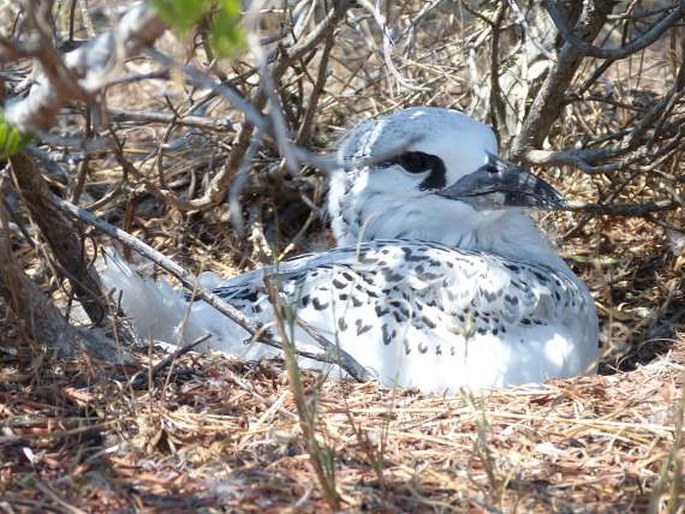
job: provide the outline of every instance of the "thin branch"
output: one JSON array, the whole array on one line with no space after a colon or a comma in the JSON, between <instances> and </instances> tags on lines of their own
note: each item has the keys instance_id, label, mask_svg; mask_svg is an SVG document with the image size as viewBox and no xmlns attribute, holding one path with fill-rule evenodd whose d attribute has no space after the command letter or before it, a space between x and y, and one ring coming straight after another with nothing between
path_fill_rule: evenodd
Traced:
<instances>
[{"instance_id":1,"label":"thin branch","mask_svg":"<svg viewBox=\"0 0 685 514\"><path fill-rule=\"evenodd\" d=\"M507 130L506 123L506 114L505 105L502 98L502 92L499 80L500 78L500 42L501 26L506 16L508 4L503 0L496 12L494 21L492 23L492 36L490 58L490 120L494 129L498 134L500 141L504 139L508 139L508 133L503 135L501 132Z\"/></svg>"},{"instance_id":2,"label":"thin branch","mask_svg":"<svg viewBox=\"0 0 685 514\"><path fill-rule=\"evenodd\" d=\"M180 64L169 56L152 48L145 48L144 53L149 57L169 68L181 71L186 77L192 85L202 88L206 88L223 97L236 108L240 110L246 117L249 123L263 130L269 131L269 119L263 115L258 108L235 89L231 87L216 81L206 74L201 72L189 65Z\"/></svg>"},{"instance_id":3,"label":"thin branch","mask_svg":"<svg viewBox=\"0 0 685 514\"><path fill-rule=\"evenodd\" d=\"M550 128L558 117L564 104L564 93L569 87L580 65L583 61L584 55L567 41L559 52L557 60L553 63L531 106L522 128L512 142L509 157L514 160L521 159L526 152L534 148L539 148L544 140L549 134ZM605 24L607 15L612 11L614 3L612 0L595 0L592 4L592 8L586 8L576 25L584 40L594 40Z\"/></svg>"},{"instance_id":4,"label":"thin branch","mask_svg":"<svg viewBox=\"0 0 685 514\"><path fill-rule=\"evenodd\" d=\"M538 34L535 34L527 20L525 15L521 10L516 0L506 0L506 1L511 9L516 15L516 23L520 25L525 34L527 40L533 43L536 49L547 59L553 63L556 59L555 54L545 47L544 43L539 40L540 29L538 29Z\"/></svg>"},{"instance_id":5,"label":"thin branch","mask_svg":"<svg viewBox=\"0 0 685 514\"><path fill-rule=\"evenodd\" d=\"M397 43L391 36L391 30L387 23L385 16L380 11L377 6L372 4L369 0L357 0L360 5L369 12L381 31L382 35L383 48L382 52L385 64L389 72L395 79L397 83L410 90L419 91L427 91L428 88L416 84L411 80L406 78L402 75L393 61L393 48Z\"/></svg>"},{"instance_id":6,"label":"thin branch","mask_svg":"<svg viewBox=\"0 0 685 514\"><path fill-rule=\"evenodd\" d=\"M685 59L681 66L674 84L670 91L646 110L632 128L622 137L621 141L612 146L599 149L593 148L559 151L555 152L533 149L529 149L518 155L519 159L525 163L549 166L566 164L574 166L589 174L603 173L618 170L643 158L649 156L653 152L652 147L659 128L663 128L667 115L679 100L685 96ZM674 151L680 147L685 134L680 132L663 148L668 151ZM650 140L645 140L650 132L651 127L656 127Z\"/></svg>"},{"instance_id":7,"label":"thin branch","mask_svg":"<svg viewBox=\"0 0 685 514\"><path fill-rule=\"evenodd\" d=\"M52 201L63 211L97 229L127 246L156 264L180 281L187 289L192 290L195 298L203 300L222 314L226 316L252 335L259 334L255 341L275 348L282 349L282 345L273 339L263 325L247 316L243 312L226 302L219 296L201 287L196 278L184 270L180 265L128 233L96 217L89 212L53 194ZM337 365L343 369L351 376L360 380L368 379L369 375L353 358L340 349L335 350L340 354L331 355L330 346L324 345L322 353L316 354L310 352L296 351L301 356L322 362Z\"/></svg>"},{"instance_id":8,"label":"thin branch","mask_svg":"<svg viewBox=\"0 0 685 514\"><path fill-rule=\"evenodd\" d=\"M166 29L164 23L157 17L156 12L145 4L141 3L129 9L113 30L104 33L95 39L62 56L50 50L50 45L43 45L41 52L49 52L41 60L43 70L25 98L8 102L5 111L6 121L23 133L35 133L46 130L51 126L55 115L71 99L82 99L99 91L108 84L113 70L120 70L125 60L139 52L141 48L154 42ZM54 66L61 66L51 71Z\"/></svg>"},{"instance_id":9,"label":"thin branch","mask_svg":"<svg viewBox=\"0 0 685 514\"><path fill-rule=\"evenodd\" d=\"M244 222L242 214L242 205L240 200L245 186L249 179L250 168L257 151L261 145L263 140L263 135L262 131L257 131L252 139L246 152L244 153L242 162L230 185L228 193L228 204L231 223L238 233L243 233L244 227Z\"/></svg>"},{"instance_id":10,"label":"thin branch","mask_svg":"<svg viewBox=\"0 0 685 514\"><path fill-rule=\"evenodd\" d=\"M297 147L281 135L284 131L276 108L272 109L270 118L260 112L268 98L274 99L267 92L272 91L281 76L293 62L301 58L325 38L332 34L336 27L343 19L346 11L353 3L349 1L335 2L335 4L315 30L294 44L285 55L283 47L278 51L282 54L269 75L261 69L261 76L267 83L251 102L235 89L224 84L218 83L203 73L188 65L181 65L162 53L152 49L145 50L149 56L168 67L178 69L183 72L191 84L208 89L225 98L245 115L247 122L242 127L233 146L230 159L212 179L201 197L181 202L173 192L154 187L147 181L147 186L155 195L169 200L178 208L185 210L201 210L213 207L228 198L227 193L236 176L245 166L247 154L252 155L258 148L253 148L255 140L264 137L254 138L253 134L255 127L263 134L272 135L279 144L279 148L289 165L296 167L298 162L309 163L321 160L303 148ZM280 54L273 52L261 59L263 68ZM239 188L232 187L231 198L240 194Z\"/></svg>"},{"instance_id":11,"label":"thin branch","mask_svg":"<svg viewBox=\"0 0 685 514\"><path fill-rule=\"evenodd\" d=\"M144 111L136 111L114 108L107 108L107 114L113 121L120 122L155 123L165 124L173 122L177 125L191 127L219 133L228 132L232 132L235 130L229 118L213 118L189 115L176 117L175 115L162 112Z\"/></svg>"},{"instance_id":12,"label":"thin branch","mask_svg":"<svg viewBox=\"0 0 685 514\"><path fill-rule=\"evenodd\" d=\"M578 212L584 212L599 215L605 215L631 217L637 217L656 212L671 211L682 207L681 203L675 200L666 199L636 204L601 204L579 201L568 201L563 210Z\"/></svg>"},{"instance_id":13,"label":"thin branch","mask_svg":"<svg viewBox=\"0 0 685 514\"><path fill-rule=\"evenodd\" d=\"M621 47L612 49L600 48L593 45L574 35L556 6L556 2L552 0L546 0L545 5L556 27L562 34L565 40L584 55L599 58L615 60L627 57L645 48L653 43L662 36L665 32L682 18L685 13L685 2L681 0L670 13L641 36Z\"/></svg>"},{"instance_id":14,"label":"thin branch","mask_svg":"<svg viewBox=\"0 0 685 514\"><path fill-rule=\"evenodd\" d=\"M524 162L530 165L551 166L569 165L590 173L598 173L597 169L591 162L610 158L612 154L606 149L593 149L566 150L557 151L537 150L529 150L519 158Z\"/></svg>"},{"instance_id":15,"label":"thin branch","mask_svg":"<svg viewBox=\"0 0 685 514\"><path fill-rule=\"evenodd\" d=\"M148 386L151 380L155 377L162 371L171 365L175 361L184 355L193 350L198 346L211 338L211 334L205 334L189 344L179 348L151 368L137 374L132 377L131 386L135 389L142 389Z\"/></svg>"},{"instance_id":16,"label":"thin branch","mask_svg":"<svg viewBox=\"0 0 685 514\"><path fill-rule=\"evenodd\" d=\"M320 59L318 73L310 95L308 105L300 124L299 132L297 136L297 144L309 144L314 123L314 119L322 92L323 92L328 74L328 68L331 51L335 41L334 32L332 29L326 38Z\"/></svg>"},{"instance_id":17,"label":"thin branch","mask_svg":"<svg viewBox=\"0 0 685 514\"><path fill-rule=\"evenodd\" d=\"M282 73L293 63L303 58L312 49L316 47L327 37L328 33L336 28L338 24L342 22L348 9L355 5L355 0L336 0L328 12L325 18L316 24L315 29L287 49L287 55L279 55L283 48L278 48L268 54L265 60L269 63L276 62L276 67L273 73L275 78L279 78Z\"/></svg>"}]
</instances>

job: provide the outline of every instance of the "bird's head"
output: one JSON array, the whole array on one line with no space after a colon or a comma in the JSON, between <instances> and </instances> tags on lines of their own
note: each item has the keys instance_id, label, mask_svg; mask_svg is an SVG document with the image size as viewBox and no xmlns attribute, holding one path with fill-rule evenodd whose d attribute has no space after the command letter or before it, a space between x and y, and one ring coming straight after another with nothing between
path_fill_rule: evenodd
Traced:
<instances>
[{"instance_id":1,"label":"bird's head","mask_svg":"<svg viewBox=\"0 0 685 514\"><path fill-rule=\"evenodd\" d=\"M340 245L353 244L359 240L403 238L424 240L468 248L486 250L494 232L506 231L506 225L519 219L524 231L530 230L530 222L521 208L555 208L563 205L564 200L549 184L522 168L509 163L498 157L496 136L489 127L457 111L431 107L414 107L366 122L349 133L340 146L337 158L340 168L332 176L329 197L329 206L334 233ZM512 234L501 233L506 238Z\"/></svg>"}]
</instances>

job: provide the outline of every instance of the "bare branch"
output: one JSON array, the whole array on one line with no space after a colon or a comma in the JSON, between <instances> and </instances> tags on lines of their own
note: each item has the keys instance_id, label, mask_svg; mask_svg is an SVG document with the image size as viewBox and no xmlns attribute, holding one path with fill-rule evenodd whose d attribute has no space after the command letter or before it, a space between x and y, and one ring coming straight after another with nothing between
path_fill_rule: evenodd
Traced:
<instances>
[{"instance_id":1,"label":"bare branch","mask_svg":"<svg viewBox=\"0 0 685 514\"><path fill-rule=\"evenodd\" d=\"M574 35L559 11L554 0L546 0L545 4L552 19L556 27L562 34L565 40L584 55L599 58L614 60L625 58L645 48L653 43L659 38L685 15L685 2L680 1L667 16L657 23L641 36L633 41L619 48L608 49L595 46Z\"/></svg>"},{"instance_id":2,"label":"bare branch","mask_svg":"<svg viewBox=\"0 0 685 514\"><path fill-rule=\"evenodd\" d=\"M22 99L8 102L5 112L6 121L23 133L36 133L49 128L56 113L69 100L87 97L97 92L108 84L113 71L118 70L128 58L138 53L141 48L152 43L167 29L153 9L142 3L131 8L121 19L114 29L68 53L63 58L50 50L51 45L43 45L40 51L49 53L40 60L43 65L42 74L38 76L28 96ZM63 62L64 72L55 71L51 73L45 63L50 63L54 66ZM70 78L75 79L75 84L70 83Z\"/></svg>"},{"instance_id":3,"label":"bare branch","mask_svg":"<svg viewBox=\"0 0 685 514\"><path fill-rule=\"evenodd\" d=\"M225 301L217 295L201 287L197 279L172 260L126 232L96 217L89 212L53 195L52 199L57 207L72 216L92 226L134 250L159 266L177 279L188 289L193 291L194 297L204 301L247 331L253 336L258 335L254 341L282 350L282 345L271 337L265 327ZM321 354L297 351L301 356L323 362L341 366L351 376L361 380L368 379L369 375L353 358L338 348L335 354L331 354L330 347L325 345ZM320 344L322 340L315 338Z\"/></svg>"},{"instance_id":4,"label":"bare branch","mask_svg":"<svg viewBox=\"0 0 685 514\"><path fill-rule=\"evenodd\" d=\"M410 90L421 91L425 91L428 89L404 77L400 72L394 63L392 58L393 48L396 43L391 37L390 30L386 22L385 16L380 12L379 8L368 0L358 0L359 4L369 12L381 31L383 44L383 56L385 65L390 73L395 79L399 85Z\"/></svg>"},{"instance_id":5,"label":"bare branch","mask_svg":"<svg viewBox=\"0 0 685 514\"><path fill-rule=\"evenodd\" d=\"M569 201L563 210L591 213L597 215L605 215L631 217L642 216L656 212L671 211L683 207L682 203L675 200L664 199L644 203L634 204L601 204L578 201Z\"/></svg>"},{"instance_id":6,"label":"bare branch","mask_svg":"<svg viewBox=\"0 0 685 514\"><path fill-rule=\"evenodd\" d=\"M316 111L319 104L319 100L323 91L328 73L328 69L330 54L335 41L334 35L334 31L330 31L325 41L320 60L318 73L309 98L307 109L300 123L299 131L297 137L297 144L309 144L314 123Z\"/></svg>"},{"instance_id":7,"label":"bare branch","mask_svg":"<svg viewBox=\"0 0 685 514\"><path fill-rule=\"evenodd\" d=\"M492 36L490 58L490 119L492 124L500 139L508 139L508 134L501 134L501 132L507 130L506 123L505 105L502 96L502 92L500 84L500 38L501 26L506 16L508 4L504 0L499 6L495 15L495 19L492 23Z\"/></svg>"},{"instance_id":8,"label":"bare branch","mask_svg":"<svg viewBox=\"0 0 685 514\"><path fill-rule=\"evenodd\" d=\"M95 357L108 362L121 363L129 361L131 357L124 349L116 346L114 342L96 330L84 330L71 325L43 292L26 274L11 251L8 225L4 206L0 202L0 269L0 296L9 307L20 322L24 331L39 344L49 349L58 357L71 357L84 349Z\"/></svg>"},{"instance_id":9,"label":"bare branch","mask_svg":"<svg viewBox=\"0 0 685 514\"><path fill-rule=\"evenodd\" d=\"M269 120L260 112L259 107L253 104L234 88L218 82L207 75L188 65L181 64L165 54L152 48L147 48L145 51L146 55L155 60L170 68L180 70L186 77L190 83L198 87L206 88L223 97L243 113L251 124L263 130L269 130Z\"/></svg>"},{"instance_id":10,"label":"bare branch","mask_svg":"<svg viewBox=\"0 0 685 514\"><path fill-rule=\"evenodd\" d=\"M213 118L189 115L177 117L173 114L169 114L161 112L145 111L136 111L114 108L107 108L107 114L113 121L124 122L132 121L142 123L162 123L160 124L174 123L178 125L192 127L214 132L228 132L235 131L231 122L228 118Z\"/></svg>"},{"instance_id":11,"label":"bare branch","mask_svg":"<svg viewBox=\"0 0 685 514\"><path fill-rule=\"evenodd\" d=\"M98 277L88 272L82 243L78 237L78 232L69 219L64 217L52 201L53 196L33 159L23 151L9 158L15 183L31 213L33 219L40 228L64 274L68 278L77 297L82 304L92 322L98 325L102 322L107 311L105 298L101 295Z\"/></svg>"},{"instance_id":12,"label":"bare branch","mask_svg":"<svg viewBox=\"0 0 685 514\"><path fill-rule=\"evenodd\" d=\"M564 93L572 82L574 76L585 55L567 41L559 52L557 61L553 63L545 80L533 102L527 117L520 132L513 141L509 155L511 159L520 159L528 150L540 147L550 128L559 115L564 103ZM593 40L601 30L606 20L607 15L611 12L614 4L613 0L596 0L590 3L592 8L587 6L576 26L575 30L581 34L583 40Z\"/></svg>"}]
</instances>

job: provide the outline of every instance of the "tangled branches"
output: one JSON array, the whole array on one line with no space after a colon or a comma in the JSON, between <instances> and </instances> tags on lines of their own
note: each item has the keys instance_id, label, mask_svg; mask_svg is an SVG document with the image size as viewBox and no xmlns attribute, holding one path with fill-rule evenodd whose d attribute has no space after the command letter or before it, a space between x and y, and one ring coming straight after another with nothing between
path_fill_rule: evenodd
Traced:
<instances>
[{"instance_id":1,"label":"tangled branches","mask_svg":"<svg viewBox=\"0 0 685 514\"><path fill-rule=\"evenodd\" d=\"M164 34L167 27L146 3L132 7L121 17L105 6L78 11L76 0L68 7L29 0L1 12L0 52L6 96L4 117L13 125L36 136L33 146L13 162L13 179L3 181L8 198L21 193L21 202L8 206L8 216L21 221L15 207L23 202L52 250L60 273L72 285L59 284L88 306L91 321L99 322L107 302L95 292L98 277L86 266L83 236L72 221L50 208L49 187L75 204L107 216L126 230L152 236L161 248L186 250L190 247L231 248L237 259L265 260L307 247L306 238L319 219L323 184L313 167L325 171L336 161L318 152L336 140L342 126L401 105L432 104L457 107L491 123L499 134L503 152L525 164L549 169L562 186L580 198L568 207L581 213L568 233L577 234L593 215L658 216L657 223L682 231L685 130L685 1L615 3L610 0L563 1L415 2L380 9L371 2L302 0L288 3L256 2L243 15L247 43L231 60L215 57L208 35L209 18L200 22L195 33L179 42ZM180 229L166 238L150 214L158 208L187 224L201 220L216 229L229 220L248 237L232 231L198 236ZM26 158L40 165L49 181L41 186L45 194L30 196L28 189ZM60 250L49 229L57 219L69 235L59 238L70 243ZM15 242L37 232L21 223L11 223Z\"/></svg>"}]
</instances>

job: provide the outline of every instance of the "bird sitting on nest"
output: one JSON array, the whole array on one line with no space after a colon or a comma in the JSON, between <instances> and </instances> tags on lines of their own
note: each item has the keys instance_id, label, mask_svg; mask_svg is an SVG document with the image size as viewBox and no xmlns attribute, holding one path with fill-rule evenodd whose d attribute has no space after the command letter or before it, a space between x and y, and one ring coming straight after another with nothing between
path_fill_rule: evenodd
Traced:
<instances>
[{"instance_id":1,"label":"bird sitting on nest","mask_svg":"<svg viewBox=\"0 0 685 514\"><path fill-rule=\"evenodd\" d=\"M461 387L480 389L541 382L551 377L568 377L594 371L598 357L598 324L593 299L585 286L548 243L525 212L525 208L552 209L564 206L564 199L546 182L498 157L496 137L490 128L455 110L417 106L363 123L344 138L337 154L338 169L331 174L328 207L338 247L243 274L216 287L214 292L250 317L274 328L275 310L265 284L275 285L279 298L310 330L294 323L293 337L298 349L317 347L311 336L312 329L347 353L384 385L416 388L428 392L458 391ZM201 300L188 305L184 296L164 283L142 279L117 259L102 272L105 286L123 291L123 310L134 320L140 334L172 342L191 341L206 333L213 335L208 344L211 348L251 359L274 355L278 350L258 343L246 345L249 333ZM302 365L321 368L321 363L302 358Z\"/></svg>"}]
</instances>

